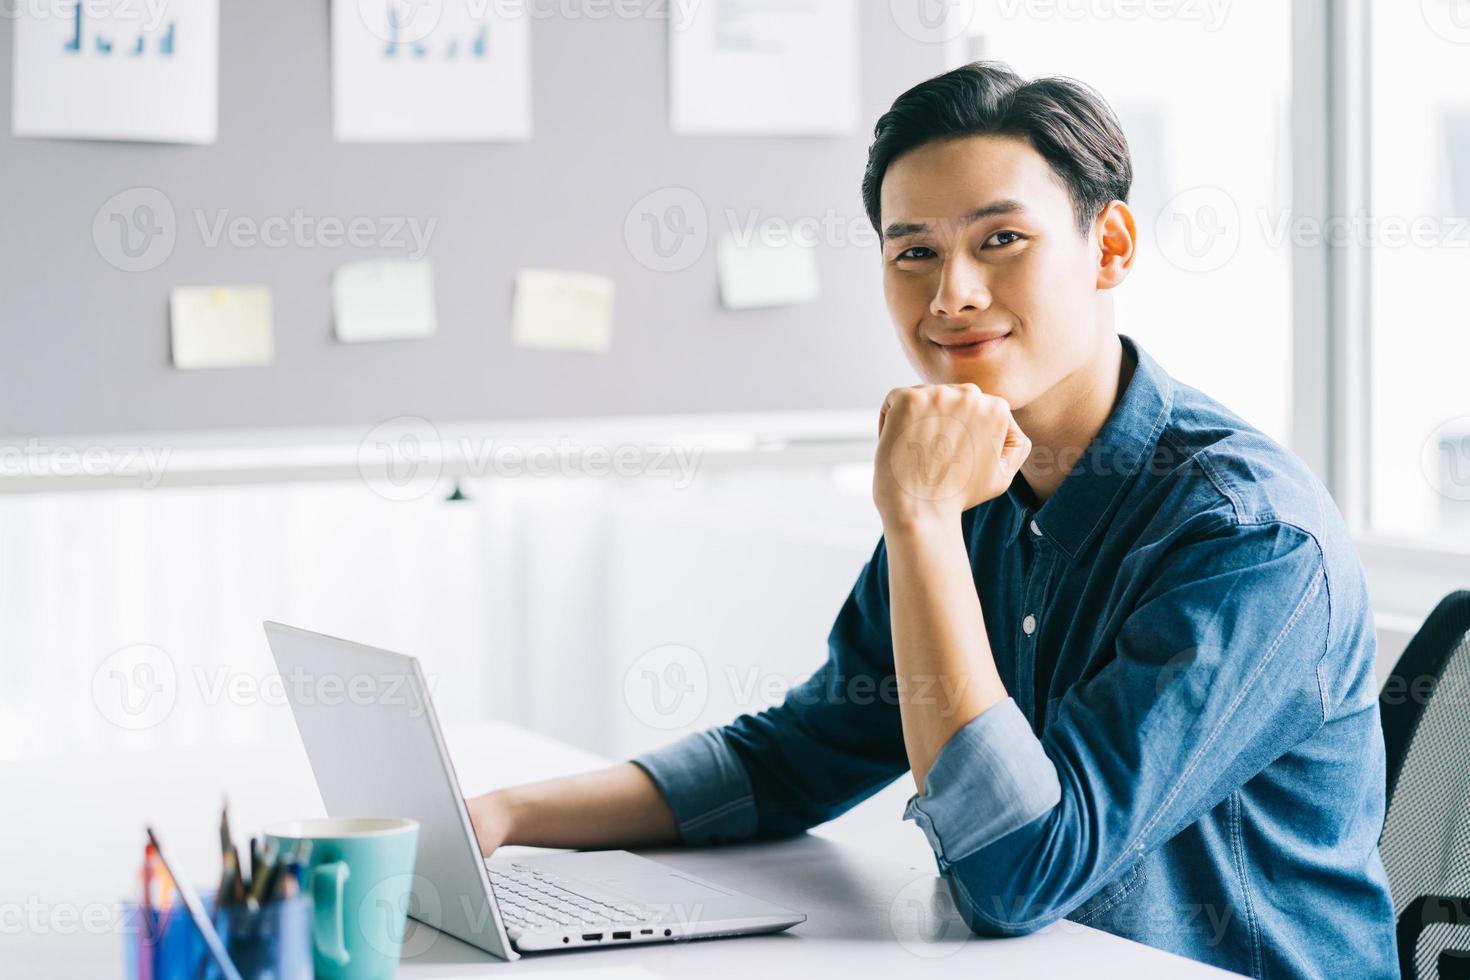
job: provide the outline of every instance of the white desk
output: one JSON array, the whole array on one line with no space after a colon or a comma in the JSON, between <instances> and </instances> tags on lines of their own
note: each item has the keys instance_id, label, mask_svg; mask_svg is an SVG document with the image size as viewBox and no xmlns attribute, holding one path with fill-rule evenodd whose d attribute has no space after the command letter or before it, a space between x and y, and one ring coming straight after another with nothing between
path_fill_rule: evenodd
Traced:
<instances>
[{"instance_id":1,"label":"white desk","mask_svg":"<svg viewBox=\"0 0 1470 980\"><path fill-rule=\"evenodd\" d=\"M1143 978L1227 977L1226 973L1065 920L1033 936L1004 940L982 940L932 910L949 908L922 833L898 819L907 787L898 785L810 835L779 842L695 850L649 849L639 853L807 913L807 922L778 935L523 957L510 965L420 924L412 927L400 976L414 978L487 976L639 966L670 980L692 976L747 979L776 971L783 976L859 978L920 975L981 977L1052 976ZM205 883L217 872L218 851L209 839L221 793L228 788L237 835L245 836L276 820L321 814L321 806L299 747L281 749L139 757L125 763L1 766L0 827L6 827L0 867L0 963L6 976L88 980L121 977L121 938L99 912L133 890L142 823L155 819L176 861ZM531 778L581 771L604 763L594 756L510 726L476 725L447 733L460 779L468 794ZM78 785L94 785L96 810L77 815Z\"/></svg>"}]
</instances>

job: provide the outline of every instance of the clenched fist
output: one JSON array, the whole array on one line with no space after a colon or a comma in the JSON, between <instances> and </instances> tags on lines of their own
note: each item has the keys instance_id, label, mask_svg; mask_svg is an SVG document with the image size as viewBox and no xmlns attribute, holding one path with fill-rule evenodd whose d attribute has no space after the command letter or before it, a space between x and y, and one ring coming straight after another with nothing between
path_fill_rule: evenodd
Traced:
<instances>
[{"instance_id":1,"label":"clenched fist","mask_svg":"<svg viewBox=\"0 0 1470 980\"><path fill-rule=\"evenodd\" d=\"M887 531L921 523L958 519L961 512L1004 493L1031 450L1031 442L1016 424L1006 400L985 394L973 383L900 387L890 391L880 412L879 437L874 470L874 499Z\"/></svg>"}]
</instances>

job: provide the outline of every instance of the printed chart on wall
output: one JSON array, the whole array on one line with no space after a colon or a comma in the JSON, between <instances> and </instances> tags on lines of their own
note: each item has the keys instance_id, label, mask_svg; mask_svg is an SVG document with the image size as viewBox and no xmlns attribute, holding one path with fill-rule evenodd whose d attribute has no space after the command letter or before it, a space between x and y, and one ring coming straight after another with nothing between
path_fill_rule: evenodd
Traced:
<instances>
[{"instance_id":1,"label":"printed chart on wall","mask_svg":"<svg viewBox=\"0 0 1470 980\"><path fill-rule=\"evenodd\" d=\"M49 3L14 3L14 71L12 127L16 136L198 143L212 143L216 137L218 66L218 0L142 4L139 0L55 0Z\"/></svg>"},{"instance_id":2,"label":"printed chart on wall","mask_svg":"<svg viewBox=\"0 0 1470 980\"><path fill-rule=\"evenodd\" d=\"M489 3L478 0L332 0L334 130L338 141L415 141L438 142L525 140L531 137L529 5Z\"/></svg>"},{"instance_id":3,"label":"printed chart on wall","mask_svg":"<svg viewBox=\"0 0 1470 980\"><path fill-rule=\"evenodd\" d=\"M698 3L673 3L670 8L671 125L675 132L690 134L779 135L839 135L856 130L859 113L857 0L704 0Z\"/></svg>"}]
</instances>

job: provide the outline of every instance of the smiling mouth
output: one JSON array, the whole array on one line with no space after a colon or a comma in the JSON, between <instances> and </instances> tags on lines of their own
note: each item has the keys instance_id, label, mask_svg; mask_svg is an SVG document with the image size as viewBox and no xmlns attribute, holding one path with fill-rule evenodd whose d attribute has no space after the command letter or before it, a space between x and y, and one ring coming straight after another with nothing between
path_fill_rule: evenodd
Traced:
<instances>
[{"instance_id":1,"label":"smiling mouth","mask_svg":"<svg viewBox=\"0 0 1470 980\"><path fill-rule=\"evenodd\" d=\"M942 343L935 341L929 341L949 356L958 357L971 357L987 354L1000 346L1011 334L1006 334L999 336L958 343Z\"/></svg>"}]
</instances>

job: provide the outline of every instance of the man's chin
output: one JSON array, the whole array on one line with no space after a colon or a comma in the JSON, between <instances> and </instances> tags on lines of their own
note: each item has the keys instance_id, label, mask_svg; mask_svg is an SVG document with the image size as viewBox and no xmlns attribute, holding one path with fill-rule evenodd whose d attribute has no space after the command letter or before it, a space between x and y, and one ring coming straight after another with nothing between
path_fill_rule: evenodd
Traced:
<instances>
[{"instance_id":1,"label":"man's chin","mask_svg":"<svg viewBox=\"0 0 1470 980\"><path fill-rule=\"evenodd\" d=\"M958 369L947 366L928 372L930 384L956 384L973 383L987 394L1009 399L1006 393L1008 387L999 372L982 368Z\"/></svg>"}]
</instances>

